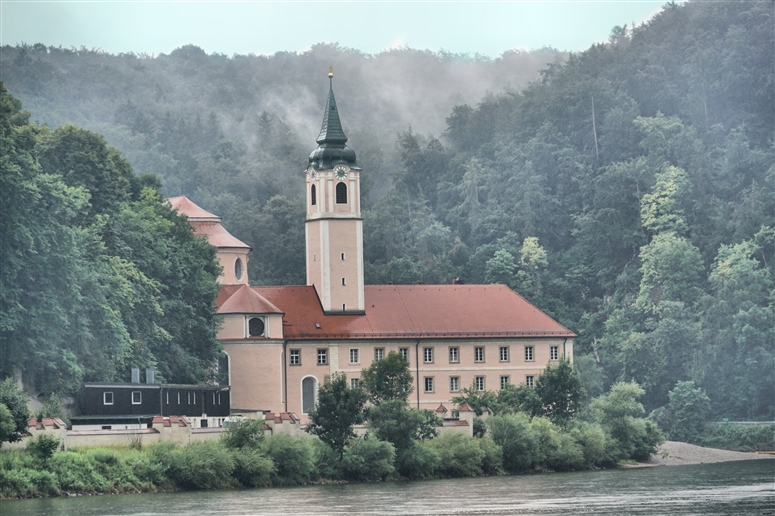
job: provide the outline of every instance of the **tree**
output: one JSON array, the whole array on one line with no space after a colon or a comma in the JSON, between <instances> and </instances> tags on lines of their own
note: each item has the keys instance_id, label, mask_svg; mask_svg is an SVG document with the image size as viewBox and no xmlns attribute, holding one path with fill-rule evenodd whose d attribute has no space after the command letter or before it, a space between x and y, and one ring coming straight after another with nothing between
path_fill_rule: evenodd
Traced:
<instances>
[{"instance_id":1,"label":"tree","mask_svg":"<svg viewBox=\"0 0 775 516\"><path fill-rule=\"evenodd\" d=\"M1 442L14 442L19 441L27 430L29 415L26 396L22 390L17 387L12 378L8 378L0 383L0 405L6 408L7 413L4 413L2 418L3 424L3 433Z\"/></svg>"},{"instance_id":2,"label":"tree","mask_svg":"<svg viewBox=\"0 0 775 516\"><path fill-rule=\"evenodd\" d=\"M585 397L585 390L578 373L568 359L561 357L559 362L556 366L548 365L541 374L536 381L535 391L542 404L544 414L554 423L562 426L568 423L578 412Z\"/></svg>"},{"instance_id":3,"label":"tree","mask_svg":"<svg viewBox=\"0 0 775 516\"><path fill-rule=\"evenodd\" d=\"M367 412L368 420L371 425L374 434L380 441L387 441L393 444L399 457L413 445L414 440L419 438L419 432L425 420L424 416L420 411L409 408L404 400L395 399L381 402L369 408Z\"/></svg>"},{"instance_id":4,"label":"tree","mask_svg":"<svg viewBox=\"0 0 775 516\"><path fill-rule=\"evenodd\" d=\"M451 401L459 406L467 403L475 412L477 416L481 416L485 410L493 412L497 409L496 396L492 391L484 390L478 390L474 383L470 387L462 388L459 395L453 397Z\"/></svg>"},{"instance_id":5,"label":"tree","mask_svg":"<svg viewBox=\"0 0 775 516\"><path fill-rule=\"evenodd\" d=\"M227 448L235 450L252 449L259 449L264 439L264 423L262 420L246 419L242 419L228 424L227 431L221 436L221 441Z\"/></svg>"},{"instance_id":6,"label":"tree","mask_svg":"<svg viewBox=\"0 0 775 516\"><path fill-rule=\"evenodd\" d=\"M364 422L364 406L367 399L367 393L362 388L350 388L345 373L336 373L326 377L323 385L319 388L317 404L308 412L309 422L305 431L318 437L336 451L341 460L346 443L355 437L353 426Z\"/></svg>"},{"instance_id":7,"label":"tree","mask_svg":"<svg viewBox=\"0 0 775 516\"><path fill-rule=\"evenodd\" d=\"M509 383L498 392L494 410L495 414L503 414L517 412L522 412L530 416L539 416L544 414L542 399L538 396L536 388L531 387L524 385L516 385Z\"/></svg>"},{"instance_id":8,"label":"tree","mask_svg":"<svg viewBox=\"0 0 775 516\"><path fill-rule=\"evenodd\" d=\"M697 438L701 433L710 410L710 400L704 392L696 387L693 381L678 381L669 394L670 401L668 405L670 422L669 435L670 439L689 442Z\"/></svg>"},{"instance_id":9,"label":"tree","mask_svg":"<svg viewBox=\"0 0 775 516\"><path fill-rule=\"evenodd\" d=\"M395 351L391 351L387 356L380 360L375 361L367 368L362 371L361 378L361 384L369 396L369 400L374 404L397 400L405 402L413 390L413 377L409 368L409 362Z\"/></svg>"}]
</instances>

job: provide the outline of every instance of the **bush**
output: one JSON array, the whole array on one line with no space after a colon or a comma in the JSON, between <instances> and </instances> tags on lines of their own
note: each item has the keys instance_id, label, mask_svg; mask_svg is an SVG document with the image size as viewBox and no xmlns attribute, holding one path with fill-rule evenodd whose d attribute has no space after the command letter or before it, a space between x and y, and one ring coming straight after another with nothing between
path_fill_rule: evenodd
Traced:
<instances>
[{"instance_id":1,"label":"bush","mask_svg":"<svg viewBox=\"0 0 775 516\"><path fill-rule=\"evenodd\" d=\"M746 451L765 450L775 450L775 425L748 425L721 424L707 426L698 437L696 444L709 447L725 449Z\"/></svg>"},{"instance_id":2,"label":"bush","mask_svg":"<svg viewBox=\"0 0 775 516\"><path fill-rule=\"evenodd\" d=\"M251 447L247 447L241 450L232 452L234 467L233 475L243 486L252 487L265 486L269 484L275 471L274 462L260 450Z\"/></svg>"},{"instance_id":3,"label":"bush","mask_svg":"<svg viewBox=\"0 0 775 516\"><path fill-rule=\"evenodd\" d=\"M669 402L668 406L669 418L669 435L671 440L694 442L703 431L705 422L710 411L710 399L701 389L695 388L694 381L679 381L669 393Z\"/></svg>"},{"instance_id":4,"label":"bush","mask_svg":"<svg viewBox=\"0 0 775 516\"><path fill-rule=\"evenodd\" d=\"M581 447L583 456L584 468L590 468L597 466L613 465L616 461L610 457L605 433L600 425L583 422L576 422L570 432L570 434Z\"/></svg>"},{"instance_id":5,"label":"bush","mask_svg":"<svg viewBox=\"0 0 775 516\"><path fill-rule=\"evenodd\" d=\"M484 438L482 439L478 439L477 441L484 454L482 461L482 469L485 474L490 475L498 474L502 470L503 464L503 456L501 447L496 444L491 438Z\"/></svg>"},{"instance_id":6,"label":"bush","mask_svg":"<svg viewBox=\"0 0 775 516\"><path fill-rule=\"evenodd\" d=\"M486 420L490 436L495 444L502 448L503 466L508 472L518 472L527 470L535 466L538 457L536 453L538 445L528 417L524 414L519 413L508 415L491 417Z\"/></svg>"},{"instance_id":7,"label":"bush","mask_svg":"<svg viewBox=\"0 0 775 516\"><path fill-rule=\"evenodd\" d=\"M313 439L311 442L313 454L313 458L314 470L317 474L319 478L336 479L341 479L343 475L341 468L341 461L338 453L330 446L319 439Z\"/></svg>"},{"instance_id":8,"label":"bush","mask_svg":"<svg viewBox=\"0 0 775 516\"><path fill-rule=\"evenodd\" d=\"M232 454L218 442L202 442L200 443L192 443L184 447L173 450L170 458L173 462L168 465L167 472L171 479L179 486L186 489L214 489L233 485L232 474L235 466Z\"/></svg>"},{"instance_id":9,"label":"bush","mask_svg":"<svg viewBox=\"0 0 775 516\"><path fill-rule=\"evenodd\" d=\"M264 420L244 419L240 421L230 423L226 431L221 438L221 442L226 448L234 450L245 448L255 448L260 446L264 439Z\"/></svg>"},{"instance_id":10,"label":"bush","mask_svg":"<svg viewBox=\"0 0 775 516\"><path fill-rule=\"evenodd\" d=\"M26 447L27 451L39 460L44 461L44 462L51 458L60 447L61 443L60 439L50 434L41 434L35 439L28 442Z\"/></svg>"},{"instance_id":11,"label":"bush","mask_svg":"<svg viewBox=\"0 0 775 516\"><path fill-rule=\"evenodd\" d=\"M271 477L274 484L281 485L303 484L310 479L314 471L312 448L307 438L296 438L283 434L275 434L264 441L262 449L270 459L274 462L275 470Z\"/></svg>"},{"instance_id":12,"label":"bush","mask_svg":"<svg viewBox=\"0 0 775 516\"><path fill-rule=\"evenodd\" d=\"M97 470L93 460L89 457L75 451L64 451L53 455L47 465L49 471L56 475L60 490L71 493L95 493L104 492L109 483Z\"/></svg>"},{"instance_id":13,"label":"bush","mask_svg":"<svg viewBox=\"0 0 775 516\"><path fill-rule=\"evenodd\" d=\"M396 468L400 475L412 479L420 479L432 477L435 473L439 465L440 461L438 454L435 449L423 446L414 441L407 449L397 453L396 462Z\"/></svg>"},{"instance_id":14,"label":"bush","mask_svg":"<svg viewBox=\"0 0 775 516\"><path fill-rule=\"evenodd\" d=\"M455 432L446 434L427 443L426 446L436 451L439 458L439 465L436 471L443 475L453 477L461 477L478 476L482 474L482 462L486 454L474 439L460 433Z\"/></svg>"},{"instance_id":15,"label":"bush","mask_svg":"<svg viewBox=\"0 0 775 516\"><path fill-rule=\"evenodd\" d=\"M347 478L363 481L373 481L384 480L394 472L395 450L394 446L390 443L367 437L362 439L357 439L345 449L342 460L342 469Z\"/></svg>"}]
</instances>

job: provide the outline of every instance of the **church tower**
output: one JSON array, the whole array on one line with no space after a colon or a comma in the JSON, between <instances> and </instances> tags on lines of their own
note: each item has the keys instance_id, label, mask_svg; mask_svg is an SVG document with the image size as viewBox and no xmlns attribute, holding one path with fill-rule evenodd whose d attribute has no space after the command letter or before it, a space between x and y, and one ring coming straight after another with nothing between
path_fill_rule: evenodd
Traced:
<instances>
[{"instance_id":1,"label":"church tower","mask_svg":"<svg viewBox=\"0 0 775 516\"><path fill-rule=\"evenodd\" d=\"M360 167L357 166L355 152L345 145L347 138L343 131L332 87L333 72L329 72L330 89L320 133L317 139L318 147L310 154L309 165L306 170L306 221L305 228L307 285L314 285L325 312L330 314L343 313L364 313L363 243L360 198Z\"/></svg>"}]
</instances>

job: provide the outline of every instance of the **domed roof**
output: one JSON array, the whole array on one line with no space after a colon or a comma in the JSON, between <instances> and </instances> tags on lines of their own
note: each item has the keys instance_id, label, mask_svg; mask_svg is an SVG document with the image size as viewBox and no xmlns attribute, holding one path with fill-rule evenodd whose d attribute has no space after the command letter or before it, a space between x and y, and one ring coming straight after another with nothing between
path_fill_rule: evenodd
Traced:
<instances>
[{"instance_id":1,"label":"domed roof","mask_svg":"<svg viewBox=\"0 0 775 516\"><path fill-rule=\"evenodd\" d=\"M316 170L331 169L338 164L347 164L351 169L360 170L356 162L356 156L354 150L346 146L347 138L343 131L332 87L332 81L330 81L329 97L325 108L323 121L320 133L316 141L320 145L309 155L309 162Z\"/></svg>"}]
</instances>

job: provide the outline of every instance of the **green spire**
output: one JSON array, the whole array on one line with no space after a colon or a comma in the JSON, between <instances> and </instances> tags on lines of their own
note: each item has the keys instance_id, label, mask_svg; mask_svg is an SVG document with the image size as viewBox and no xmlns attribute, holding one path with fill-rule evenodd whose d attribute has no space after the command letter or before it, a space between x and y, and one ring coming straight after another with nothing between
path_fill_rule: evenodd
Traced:
<instances>
[{"instance_id":1,"label":"green spire","mask_svg":"<svg viewBox=\"0 0 775 516\"><path fill-rule=\"evenodd\" d=\"M332 87L332 73L329 77L330 83L329 97L325 108L323 121L320 133L316 141L319 144L327 143L332 144L343 144L348 140L344 133L342 127Z\"/></svg>"},{"instance_id":2,"label":"green spire","mask_svg":"<svg viewBox=\"0 0 775 516\"><path fill-rule=\"evenodd\" d=\"M330 82L329 97L325 108L323 122L320 133L317 139L318 147L310 154L309 161L316 170L331 169L338 164L347 164L351 169L360 170L357 165L355 152L345 145L347 138L343 131L332 87L333 71L328 74Z\"/></svg>"}]
</instances>

